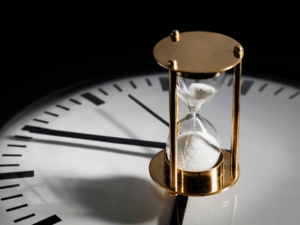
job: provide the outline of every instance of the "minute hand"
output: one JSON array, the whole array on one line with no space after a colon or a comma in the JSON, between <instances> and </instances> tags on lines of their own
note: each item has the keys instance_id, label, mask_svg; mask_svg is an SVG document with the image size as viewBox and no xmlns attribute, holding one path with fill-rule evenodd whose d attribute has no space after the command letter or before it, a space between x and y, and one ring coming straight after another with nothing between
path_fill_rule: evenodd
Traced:
<instances>
[{"instance_id":1,"label":"minute hand","mask_svg":"<svg viewBox=\"0 0 300 225\"><path fill-rule=\"evenodd\" d=\"M42 134L47 135L64 137L89 140L104 142L108 142L118 144L123 144L139 146L145 147L160 148L160 149L165 148L166 143L140 140L122 138L105 136L99 135L86 134L82 133L54 130L40 127L30 126L27 125L22 128L22 130L28 131L31 133Z\"/></svg>"}]
</instances>

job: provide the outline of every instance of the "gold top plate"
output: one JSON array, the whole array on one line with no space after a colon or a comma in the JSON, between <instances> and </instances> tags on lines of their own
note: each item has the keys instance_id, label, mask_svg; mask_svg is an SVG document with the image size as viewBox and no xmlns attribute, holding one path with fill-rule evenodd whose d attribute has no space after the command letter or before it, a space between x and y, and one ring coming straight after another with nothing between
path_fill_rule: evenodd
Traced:
<instances>
[{"instance_id":1,"label":"gold top plate","mask_svg":"<svg viewBox=\"0 0 300 225\"><path fill-rule=\"evenodd\" d=\"M180 37L179 41L172 41L171 37L169 36L163 39L156 44L153 50L153 54L156 61L163 67L170 70L190 74L194 74L193 77L198 74L199 79L204 78L215 77L230 69L239 63L243 57L243 50L238 42L230 37L218 33L199 31L194 32L187 32L179 33ZM177 68L175 69L169 66L169 60L177 60ZM235 53L235 46L240 46L241 52L238 54Z\"/></svg>"}]
</instances>

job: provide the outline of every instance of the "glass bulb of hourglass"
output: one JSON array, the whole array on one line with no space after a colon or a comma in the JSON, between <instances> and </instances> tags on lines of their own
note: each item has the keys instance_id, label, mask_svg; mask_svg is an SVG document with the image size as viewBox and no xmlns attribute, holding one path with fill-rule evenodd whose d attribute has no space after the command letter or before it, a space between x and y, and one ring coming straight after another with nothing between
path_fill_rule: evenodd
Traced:
<instances>
[{"instance_id":1,"label":"glass bulb of hourglass","mask_svg":"<svg viewBox=\"0 0 300 225\"><path fill-rule=\"evenodd\" d=\"M177 163L178 169L195 172L198 171L205 171L215 166L220 156L221 151L220 144L220 140L216 130L212 124L204 118L198 114L198 111L202 105L212 99L219 91L224 83L226 77L225 73L216 78L205 80L194 80L178 77L177 84L177 93L180 98L188 107L191 113L178 122L178 127L179 131L177 139ZM166 148L168 158L169 160L169 138L168 136Z\"/></svg>"},{"instance_id":2,"label":"glass bulb of hourglass","mask_svg":"<svg viewBox=\"0 0 300 225\"><path fill-rule=\"evenodd\" d=\"M210 101L219 92L223 85L225 81L226 77L226 72L223 73L223 74L215 78L209 79L198 80L190 79L183 78L179 76L177 76L177 93L179 97L189 108L192 113L195 112L195 113L200 109L202 105Z\"/></svg>"},{"instance_id":3,"label":"glass bulb of hourglass","mask_svg":"<svg viewBox=\"0 0 300 225\"><path fill-rule=\"evenodd\" d=\"M179 132L177 140L177 164L179 169L187 171L204 171L209 169L213 167L217 162L221 153L219 137L215 129L211 123L197 113L194 119L194 115L191 113L184 118L178 122ZM168 137L166 147L167 155L169 159L169 137Z\"/></svg>"}]
</instances>

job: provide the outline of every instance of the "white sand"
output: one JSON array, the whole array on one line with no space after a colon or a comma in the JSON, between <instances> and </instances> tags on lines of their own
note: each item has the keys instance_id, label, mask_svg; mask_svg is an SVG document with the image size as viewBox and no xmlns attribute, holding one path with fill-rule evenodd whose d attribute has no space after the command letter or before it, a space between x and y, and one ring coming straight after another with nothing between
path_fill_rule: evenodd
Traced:
<instances>
[{"instance_id":1,"label":"white sand","mask_svg":"<svg viewBox=\"0 0 300 225\"><path fill-rule=\"evenodd\" d=\"M217 140L209 134L200 132L189 132L191 133L186 133L179 135L177 140L178 168L182 170L189 171L203 171L207 170L211 168L215 165L218 160L220 155L220 151L219 151L214 148L220 148Z\"/></svg>"},{"instance_id":2,"label":"white sand","mask_svg":"<svg viewBox=\"0 0 300 225\"><path fill-rule=\"evenodd\" d=\"M209 85L201 83L192 83L189 87L187 91L189 96L188 103L189 107L191 107L192 113L194 113L199 110L202 105L210 95L216 91L215 88Z\"/></svg>"}]
</instances>

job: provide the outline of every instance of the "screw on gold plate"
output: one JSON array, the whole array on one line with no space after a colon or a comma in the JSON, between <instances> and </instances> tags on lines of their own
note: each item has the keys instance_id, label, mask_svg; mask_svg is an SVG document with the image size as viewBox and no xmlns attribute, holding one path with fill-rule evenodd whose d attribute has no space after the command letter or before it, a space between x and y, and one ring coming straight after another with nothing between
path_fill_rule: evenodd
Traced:
<instances>
[{"instance_id":1,"label":"screw on gold plate","mask_svg":"<svg viewBox=\"0 0 300 225\"><path fill-rule=\"evenodd\" d=\"M169 68L173 70L177 70L178 69L178 65L177 60L176 60L172 59L174 60L169 60L168 64Z\"/></svg>"},{"instance_id":2,"label":"screw on gold plate","mask_svg":"<svg viewBox=\"0 0 300 225\"><path fill-rule=\"evenodd\" d=\"M174 42L178 42L180 39L180 35L178 30L172 30L171 35L171 40Z\"/></svg>"},{"instance_id":3,"label":"screw on gold plate","mask_svg":"<svg viewBox=\"0 0 300 225\"><path fill-rule=\"evenodd\" d=\"M239 46L235 46L234 49L234 56L237 58L239 58L243 56L243 50L242 46L238 45Z\"/></svg>"}]
</instances>

